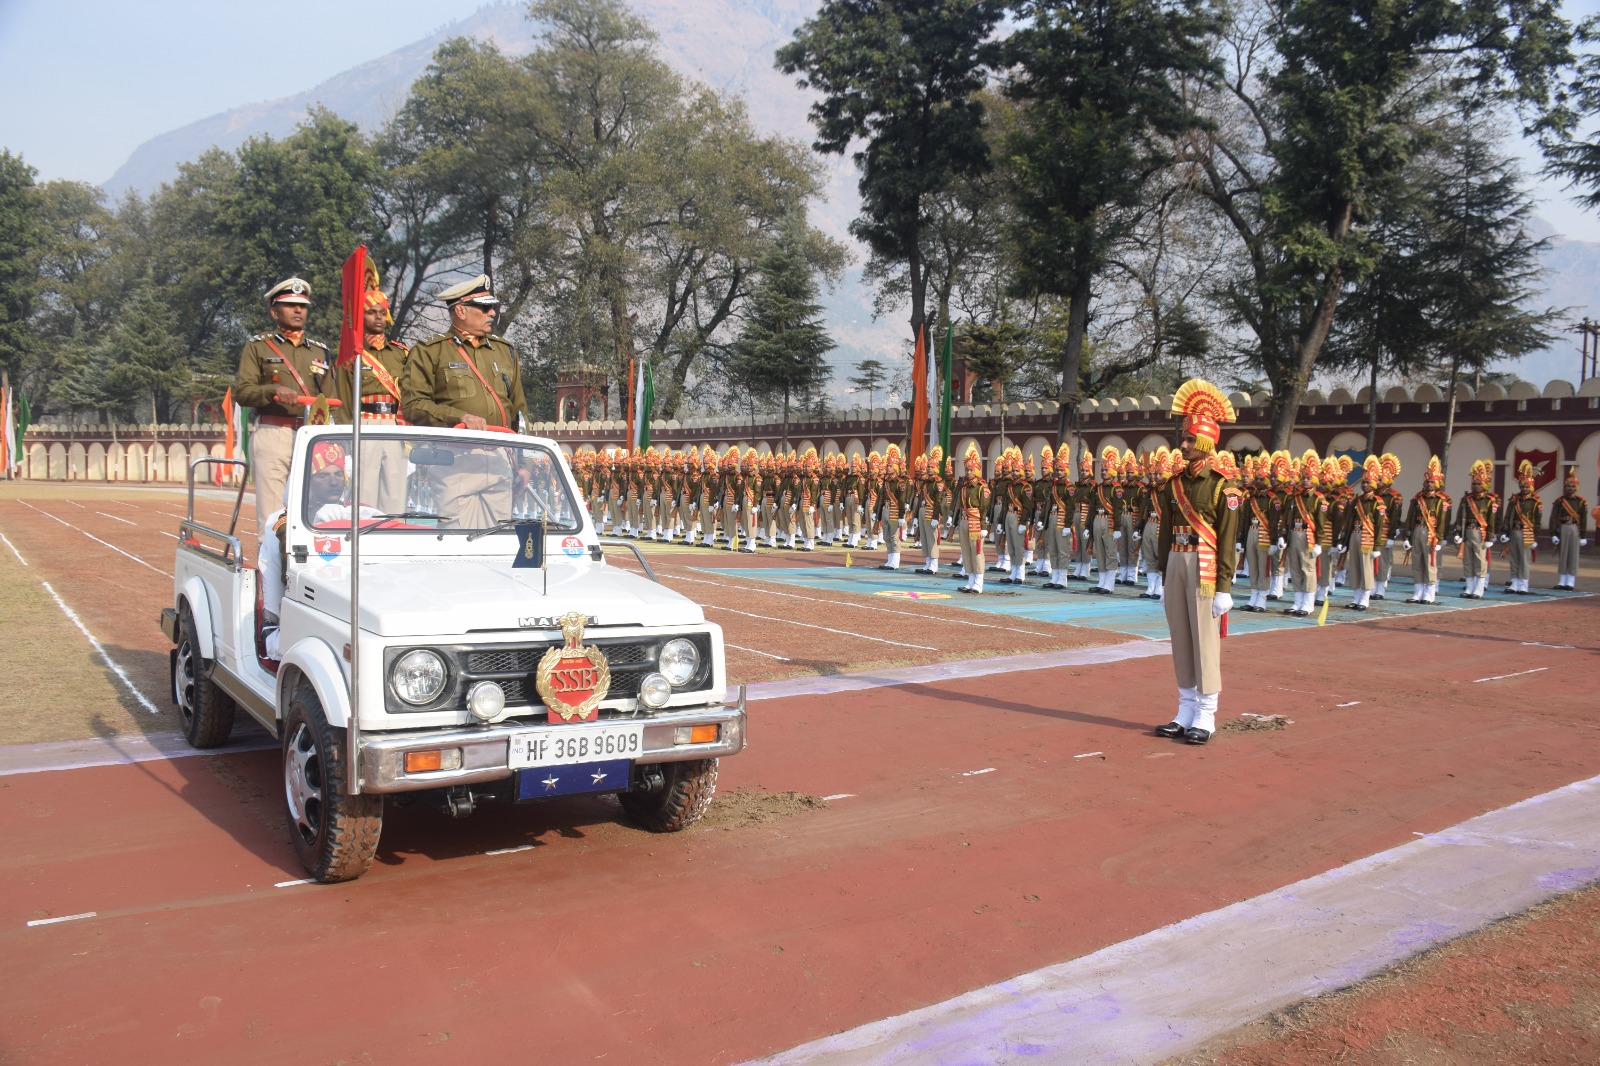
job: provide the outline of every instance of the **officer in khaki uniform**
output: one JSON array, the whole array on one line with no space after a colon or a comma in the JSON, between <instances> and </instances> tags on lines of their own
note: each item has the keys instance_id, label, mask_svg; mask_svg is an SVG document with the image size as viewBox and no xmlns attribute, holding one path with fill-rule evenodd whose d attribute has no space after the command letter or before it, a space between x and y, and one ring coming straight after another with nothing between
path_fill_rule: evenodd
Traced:
<instances>
[{"instance_id":1,"label":"officer in khaki uniform","mask_svg":"<svg viewBox=\"0 0 1600 1066\"><path fill-rule=\"evenodd\" d=\"M1222 422L1235 421L1233 406L1213 384L1193 378L1176 392L1171 412L1185 416L1180 443L1181 465L1161 494L1161 523L1158 553L1165 576L1164 608L1171 636L1172 656L1179 693L1178 709L1173 721L1155 728L1156 735L1183 739L1192 744L1205 744L1213 733L1221 684L1220 619L1231 609L1237 538L1244 495L1236 484L1237 468L1230 455L1215 452Z\"/></svg>"},{"instance_id":2,"label":"officer in khaki uniform","mask_svg":"<svg viewBox=\"0 0 1600 1066\"><path fill-rule=\"evenodd\" d=\"M358 410L364 428L403 425L400 379L403 375L410 348L386 335L393 321L387 297L382 291L374 268L363 296L362 394ZM408 465L403 442L363 439L358 470L360 504L387 514L406 511ZM353 418L358 409L354 396L354 360L335 367L335 390L344 411Z\"/></svg>"},{"instance_id":3,"label":"officer in khaki uniform","mask_svg":"<svg viewBox=\"0 0 1600 1066\"><path fill-rule=\"evenodd\" d=\"M255 499L260 539L264 541L269 530L267 519L285 505L284 496L295 432L304 422L306 408L298 401L301 396L335 397L330 353L326 346L305 336L305 325L309 310L310 285L302 279L293 276L273 286L265 295L276 331L251 337L243 347L233 393L239 405L257 409L249 441L249 463L255 486Z\"/></svg>"},{"instance_id":4,"label":"officer in khaki uniform","mask_svg":"<svg viewBox=\"0 0 1600 1066\"><path fill-rule=\"evenodd\" d=\"M490 332L500 302L491 294L488 276L482 275L442 291L438 298L450 308L450 330L412 348L401 383L404 417L414 425L476 429L502 427L519 432L527 418L518 355L508 342ZM451 526L482 529L511 516L513 471L502 449L484 448L472 453L458 454L453 467L429 467L435 507Z\"/></svg>"},{"instance_id":5,"label":"officer in khaki uniform","mask_svg":"<svg viewBox=\"0 0 1600 1066\"><path fill-rule=\"evenodd\" d=\"M1575 591L1579 565L1579 548L1588 546L1588 502L1578 494L1578 479L1576 464L1569 466L1564 479L1564 494L1555 501L1550 510L1549 531L1555 551L1558 580L1555 590Z\"/></svg>"}]
</instances>

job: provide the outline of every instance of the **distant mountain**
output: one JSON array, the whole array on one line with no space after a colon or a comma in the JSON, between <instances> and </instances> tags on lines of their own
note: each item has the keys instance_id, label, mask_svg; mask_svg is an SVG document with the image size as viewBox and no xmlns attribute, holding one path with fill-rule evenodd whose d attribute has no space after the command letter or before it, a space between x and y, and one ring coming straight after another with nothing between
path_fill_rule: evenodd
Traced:
<instances>
[{"instance_id":1,"label":"distant mountain","mask_svg":"<svg viewBox=\"0 0 1600 1066\"><path fill-rule=\"evenodd\" d=\"M148 194L176 175L178 166L214 146L232 150L254 135L287 136L318 102L370 130L381 126L398 108L442 41L459 35L492 42L509 56L532 50L534 29L520 4L494 3L407 47L358 66L298 95L230 110L154 138L137 148L103 187L114 198L131 189ZM773 67L774 52L817 7L818 0L633 0L632 7L658 31L663 57L678 71L723 91L742 96L757 128L809 143L814 135L806 117L811 97ZM879 358L896 367L904 364L904 316L874 323L870 294L857 267L850 269L838 291L823 298L831 332L839 347L829 359L836 369L830 392L841 405L851 406L844 380L863 358ZM1600 244L1555 238L1545 256L1548 291L1538 305L1569 309L1561 321L1562 327L1590 314L1600 318L1600 302L1591 310L1600 277ZM851 244L847 228L859 207L854 166L846 159L829 156L824 198L812 221L835 238ZM1577 377L1577 337L1564 334L1551 348L1504 368L1531 381Z\"/></svg>"}]
</instances>

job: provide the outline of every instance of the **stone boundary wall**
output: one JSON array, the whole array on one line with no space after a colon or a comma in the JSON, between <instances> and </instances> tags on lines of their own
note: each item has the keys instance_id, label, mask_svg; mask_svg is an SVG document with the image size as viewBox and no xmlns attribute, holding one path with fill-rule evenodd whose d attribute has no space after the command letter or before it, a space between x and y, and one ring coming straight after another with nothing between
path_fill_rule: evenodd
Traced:
<instances>
[{"instance_id":1,"label":"stone boundary wall","mask_svg":"<svg viewBox=\"0 0 1600 1066\"><path fill-rule=\"evenodd\" d=\"M1455 497L1466 491L1471 463L1488 457L1501 466L1500 490L1512 484L1509 462L1518 451L1554 452L1561 466L1577 463L1582 492L1595 502L1600 461L1600 377L1577 386L1557 379L1540 388L1524 381L1510 385L1460 386L1446 488ZM41 424L28 429L23 478L101 482L184 483L192 459L223 454L224 427L219 424L84 427ZM1411 391L1397 386L1383 392L1378 411L1377 448L1399 455L1403 469L1397 486L1404 495L1418 491L1428 456L1442 452L1448 407L1439 388L1425 384ZM1059 408L1055 401L1004 404L1005 436L1000 433L1002 405L961 405L952 414L952 443L958 456L974 441L989 461L1013 443L1035 460L1046 443L1054 447ZM1086 400L1081 407L1081 446L1098 455L1106 445L1143 452L1175 441L1170 395ZM790 421L788 445L800 451L813 446L822 454L855 454L905 441L910 419L900 408L854 409L825 421ZM1290 448L1294 454L1365 449L1368 391L1334 390L1329 394L1309 391L1299 413ZM781 417L762 413L752 419L707 417L653 422L652 443L672 448L710 444L720 452L730 445L753 446L764 454L781 445ZM1224 427L1222 447L1239 453L1259 451L1270 435L1269 394L1231 394L1239 421ZM619 446L625 436L625 422L612 420L534 423L530 432L555 439L566 452ZM1561 492L1559 476L1542 491L1548 501Z\"/></svg>"}]
</instances>

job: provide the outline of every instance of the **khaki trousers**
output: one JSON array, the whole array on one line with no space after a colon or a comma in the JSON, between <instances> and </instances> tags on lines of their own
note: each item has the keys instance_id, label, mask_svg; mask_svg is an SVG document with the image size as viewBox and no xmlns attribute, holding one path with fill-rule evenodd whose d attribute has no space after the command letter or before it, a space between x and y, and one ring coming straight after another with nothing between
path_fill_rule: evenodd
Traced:
<instances>
[{"instance_id":1,"label":"khaki trousers","mask_svg":"<svg viewBox=\"0 0 1600 1066\"><path fill-rule=\"evenodd\" d=\"M1163 605L1170 631L1174 669L1179 689L1196 688L1202 696L1220 692L1220 621L1211 615L1214 597L1200 595L1198 553L1170 552L1164 576Z\"/></svg>"},{"instance_id":2,"label":"khaki trousers","mask_svg":"<svg viewBox=\"0 0 1600 1066\"><path fill-rule=\"evenodd\" d=\"M1556 570L1558 575L1577 575L1579 566L1580 537L1577 524L1568 522L1560 525L1557 532L1560 541L1556 548Z\"/></svg>"},{"instance_id":3,"label":"khaki trousers","mask_svg":"<svg viewBox=\"0 0 1600 1066\"><path fill-rule=\"evenodd\" d=\"M852 493L846 496L843 503L843 522L847 533L853 538L861 532L862 516L862 509L859 495Z\"/></svg>"},{"instance_id":4,"label":"khaki trousers","mask_svg":"<svg viewBox=\"0 0 1600 1066\"><path fill-rule=\"evenodd\" d=\"M1271 557L1269 549L1260 545L1260 525L1252 519L1244 537L1245 555L1248 562L1250 577L1250 588L1254 591L1269 591L1271 586Z\"/></svg>"},{"instance_id":5,"label":"khaki trousers","mask_svg":"<svg viewBox=\"0 0 1600 1066\"><path fill-rule=\"evenodd\" d=\"M1142 533L1141 546L1141 555L1147 572L1154 572L1159 570L1159 523L1152 517L1146 523ZM1252 566L1252 576L1255 570Z\"/></svg>"},{"instance_id":6,"label":"khaki trousers","mask_svg":"<svg viewBox=\"0 0 1600 1066\"><path fill-rule=\"evenodd\" d=\"M968 576L984 574L984 551L981 533L975 536L968 533L966 528L967 518L964 514L958 518L958 528L956 533L960 547L963 571Z\"/></svg>"},{"instance_id":7,"label":"khaki trousers","mask_svg":"<svg viewBox=\"0 0 1600 1066\"><path fill-rule=\"evenodd\" d=\"M940 548L939 525L936 517L930 517L932 512L925 509L918 519L919 534L921 539L923 552L929 556L931 562L936 565L939 561Z\"/></svg>"},{"instance_id":8,"label":"khaki trousers","mask_svg":"<svg viewBox=\"0 0 1600 1066\"><path fill-rule=\"evenodd\" d=\"M1134 530L1132 515L1124 512L1119 519L1118 528L1123 536L1117 541L1118 561L1119 566L1130 568L1136 566L1137 560L1132 534Z\"/></svg>"},{"instance_id":9,"label":"khaki trousers","mask_svg":"<svg viewBox=\"0 0 1600 1066\"><path fill-rule=\"evenodd\" d=\"M1523 543L1521 530L1513 528L1510 534L1510 541L1506 546L1508 550L1509 578L1513 580L1525 580L1531 577L1532 546Z\"/></svg>"},{"instance_id":10,"label":"khaki trousers","mask_svg":"<svg viewBox=\"0 0 1600 1066\"><path fill-rule=\"evenodd\" d=\"M1289 530L1285 552L1287 569L1295 592L1305 593L1314 592L1317 579L1316 557L1312 553L1312 547L1307 530Z\"/></svg>"},{"instance_id":11,"label":"khaki trousers","mask_svg":"<svg viewBox=\"0 0 1600 1066\"><path fill-rule=\"evenodd\" d=\"M360 450L360 465L358 469L359 499L363 506L375 508L384 513L397 513L406 511L408 467L404 444L398 441L363 441Z\"/></svg>"},{"instance_id":12,"label":"khaki trousers","mask_svg":"<svg viewBox=\"0 0 1600 1066\"><path fill-rule=\"evenodd\" d=\"M1116 546L1117 542L1112 535L1113 531L1109 515L1101 514L1093 518L1093 547L1096 564L1101 574L1107 573L1112 569L1117 555Z\"/></svg>"},{"instance_id":13,"label":"khaki trousers","mask_svg":"<svg viewBox=\"0 0 1600 1066\"><path fill-rule=\"evenodd\" d=\"M1008 507L1004 516L1004 528L1007 557L1013 568L1022 565L1025 555L1025 528L1018 515Z\"/></svg>"},{"instance_id":14,"label":"khaki trousers","mask_svg":"<svg viewBox=\"0 0 1600 1066\"><path fill-rule=\"evenodd\" d=\"M248 450L251 476L255 486L255 498L258 523L258 544L264 544L268 538L271 516L286 506L285 490L293 447L295 430L287 426L257 424L251 427Z\"/></svg>"},{"instance_id":15,"label":"khaki trousers","mask_svg":"<svg viewBox=\"0 0 1600 1066\"><path fill-rule=\"evenodd\" d=\"M1466 525L1463 536L1463 578L1474 579L1487 576L1489 572L1488 544L1478 526L1470 520Z\"/></svg>"},{"instance_id":16,"label":"khaki trousers","mask_svg":"<svg viewBox=\"0 0 1600 1066\"><path fill-rule=\"evenodd\" d=\"M1347 586L1353 590L1370 590L1375 588L1374 563L1373 551L1361 549L1361 532L1359 528L1352 531L1348 544L1348 553L1346 557Z\"/></svg>"},{"instance_id":17,"label":"khaki trousers","mask_svg":"<svg viewBox=\"0 0 1600 1066\"><path fill-rule=\"evenodd\" d=\"M1429 532L1426 525L1420 523L1411 530L1413 579L1417 585L1437 583L1437 553L1429 548Z\"/></svg>"},{"instance_id":18,"label":"khaki trousers","mask_svg":"<svg viewBox=\"0 0 1600 1066\"><path fill-rule=\"evenodd\" d=\"M512 515L511 467L502 451L485 450L456 452L454 466L429 468L437 512L445 517L442 525L447 528L485 528Z\"/></svg>"}]
</instances>

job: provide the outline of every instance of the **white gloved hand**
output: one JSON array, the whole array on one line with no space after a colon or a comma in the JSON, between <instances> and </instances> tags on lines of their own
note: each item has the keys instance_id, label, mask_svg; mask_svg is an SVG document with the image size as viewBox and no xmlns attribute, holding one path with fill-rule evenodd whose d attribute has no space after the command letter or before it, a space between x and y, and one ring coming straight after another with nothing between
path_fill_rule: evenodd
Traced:
<instances>
[{"instance_id":1,"label":"white gloved hand","mask_svg":"<svg viewBox=\"0 0 1600 1066\"><path fill-rule=\"evenodd\" d=\"M1037 531L1043 531L1045 527L1045 523L1041 521L1035 523L1035 527Z\"/></svg>"},{"instance_id":2,"label":"white gloved hand","mask_svg":"<svg viewBox=\"0 0 1600 1066\"><path fill-rule=\"evenodd\" d=\"M1280 550L1286 548L1286 541L1284 538L1280 537L1277 542L1277 545Z\"/></svg>"},{"instance_id":3,"label":"white gloved hand","mask_svg":"<svg viewBox=\"0 0 1600 1066\"><path fill-rule=\"evenodd\" d=\"M1408 540L1403 543L1403 549L1409 552L1412 548L1411 542Z\"/></svg>"},{"instance_id":4,"label":"white gloved hand","mask_svg":"<svg viewBox=\"0 0 1600 1066\"><path fill-rule=\"evenodd\" d=\"M1463 537L1457 534L1453 539L1455 544L1459 545L1463 543Z\"/></svg>"},{"instance_id":5,"label":"white gloved hand","mask_svg":"<svg viewBox=\"0 0 1600 1066\"><path fill-rule=\"evenodd\" d=\"M1323 552L1322 546L1320 545L1313 545L1312 552L1313 557L1319 557Z\"/></svg>"},{"instance_id":6,"label":"white gloved hand","mask_svg":"<svg viewBox=\"0 0 1600 1066\"><path fill-rule=\"evenodd\" d=\"M736 514L740 511L740 504L735 504L731 506L731 511Z\"/></svg>"},{"instance_id":7,"label":"white gloved hand","mask_svg":"<svg viewBox=\"0 0 1600 1066\"><path fill-rule=\"evenodd\" d=\"M1587 538L1582 538L1584 539L1580 539L1580 547L1587 547L1589 542Z\"/></svg>"},{"instance_id":8,"label":"white gloved hand","mask_svg":"<svg viewBox=\"0 0 1600 1066\"><path fill-rule=\"evenodd\" d=\"M1551 535L1551 541L1552 545L1558 545L1560 542L1560 537L1557 535Z\"/></svg>"},{"instance_id":9,"label":"white gloved hand","mask_svg":"<svg viewBox=\"0 0 1600 1066\"><path fill-rule=\"evenodd\" d=\"M1121 531L1117 531L1113 533L1113 539L1117 540L1121 538Z\"/></svg>"},{"instance_id":10,"label":"white gloved hand","mask_svg":"<svg viewBox=\"0 0 1600 1066\"><path fill-rule=\"evenodd\" d=\"M1142 533L1136 530L1133 534L1133 539L1138 540L1142 539Z\"/></svg>"},{"instance_id":11,"label":"white gloved hand","mask_svg":"<svg viewBox=\"0 0 1600 1066\"><path fill-rule=\"evenodd\" d=\"M1214 598L1211 613L1213 618L1219 618L1232 608L1233 602L1231 594L1224 592L1217 592Z\"/></svg>"},{"instance_id":12,"label":"white gloved hand","mask_svg":"<svg viewBox=\"0 0 1600 1066\"><path fill-rule=\"evenodd\" d=\"M1236 552L1243 552L1245 546L1241 543L1236 543Z\"/></svg>"},{"instance_id":13,"label":"white gloved hand","mask_svg":"<svg viewBox=\"0 0 1600 1066\"><path fill-rule=\"evenodd\" d=\"M1509 536L1504 534L1503 534L1498 537L1500 543L1504 544L1509 542Z\"/></svg>"}]
</instances>

